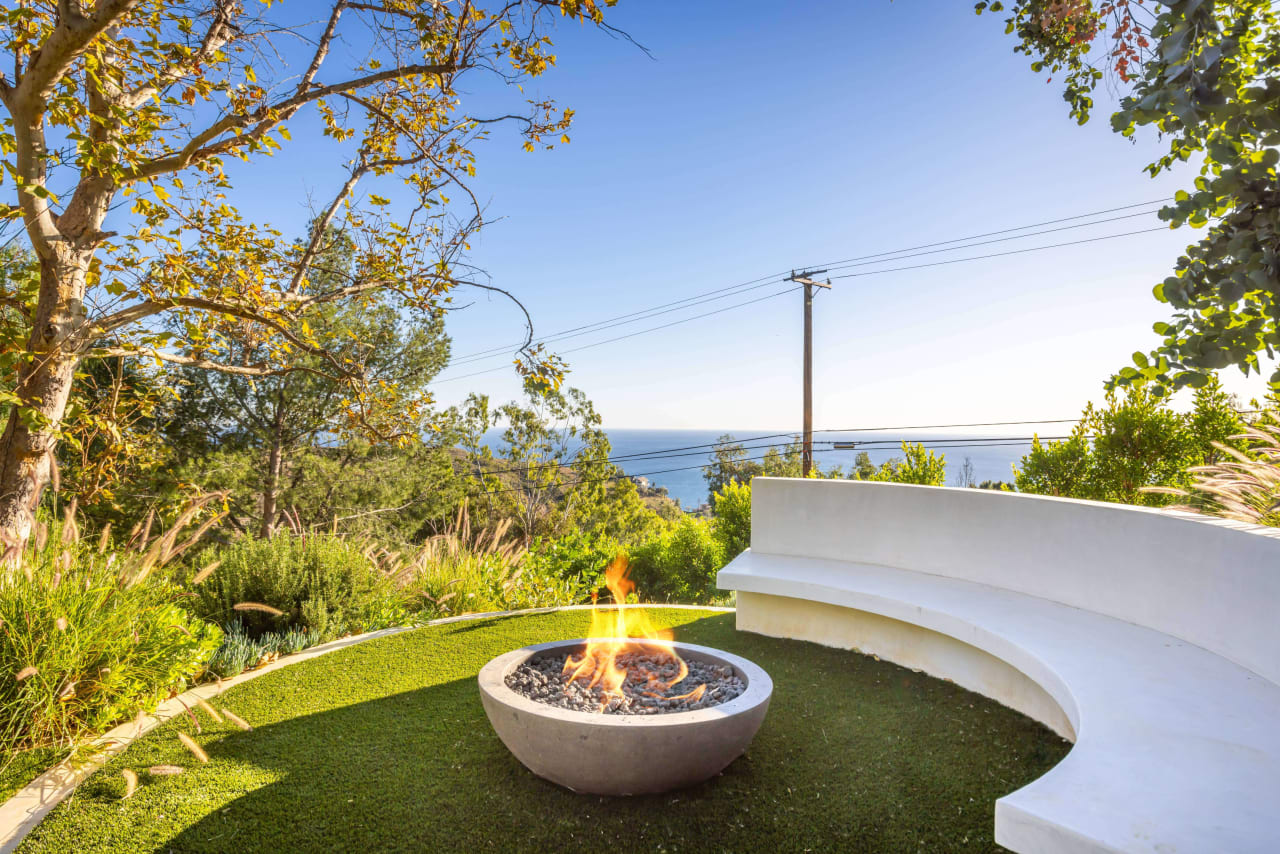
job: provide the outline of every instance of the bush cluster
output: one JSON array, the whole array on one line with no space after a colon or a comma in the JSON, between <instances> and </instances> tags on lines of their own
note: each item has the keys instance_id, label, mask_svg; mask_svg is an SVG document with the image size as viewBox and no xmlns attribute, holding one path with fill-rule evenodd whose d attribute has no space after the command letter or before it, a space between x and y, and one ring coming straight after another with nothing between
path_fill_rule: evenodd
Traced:
<instances>
[{"instance_id":1,"label":"bush cluster","mask_svg":"<svg viewBox=\"0 0 1280 854\"><path fill-rule=\"evenodd\" d=\"M159 572L137 573L139 553L88 545L77 538L73 522L41 528L16 565L0 571L0 732L0 748L3 752L67 743L104 729L153 706L173 692L183 690L202 672L221 641L220 629L191 615L181 604L181 591Z\"/></svg>"},{"instance_id":2,"label":"bush cluster","mask_svg":"<svg viewBox=\"0 0 1280 854\"><path fill-rule=\"evenodd\" d=\"M409 616L403 595L396 585L356 543L342 537L325 534L294 535L284 531L266 539L240 539L229 545L205 550L196 565L218 564L212 574L198 585L192 607L198 615L228 627L236 620L244 635L255 638L299 628L323 640L404 623Z\"/></svg>"}]
</instances>

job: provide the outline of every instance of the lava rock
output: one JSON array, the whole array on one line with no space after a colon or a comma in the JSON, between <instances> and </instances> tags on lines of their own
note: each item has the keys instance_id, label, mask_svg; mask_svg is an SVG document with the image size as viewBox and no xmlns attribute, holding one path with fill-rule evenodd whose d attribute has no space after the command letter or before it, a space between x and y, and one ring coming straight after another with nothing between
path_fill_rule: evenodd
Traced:
<instances>
[{"instance_id":1,"label":"lava rock","mask_svg":"<svg viewBox=\"0 0 1280 854\"><path fill-rule=\"evenodd\" d=\"M681 679L681 662L673 654L658 650L650 652L626 652L616 657L613 665L627 673L619 694L607 694L598 684L591 685L599 662L592 660L580 666L582 652L531 658L506 676L507 687L535 701L571 710L609 714L655 714L690 711L715 706L733 699L744 692L746 685L729 666L692 660L686 662L687 672Z\"/></svg>"}]
</instances>

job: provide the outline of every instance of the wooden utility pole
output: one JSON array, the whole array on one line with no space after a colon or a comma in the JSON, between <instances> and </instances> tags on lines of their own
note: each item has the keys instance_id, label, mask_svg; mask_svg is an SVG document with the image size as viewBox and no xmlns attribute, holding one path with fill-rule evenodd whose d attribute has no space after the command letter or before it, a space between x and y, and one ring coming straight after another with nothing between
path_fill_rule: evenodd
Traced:
<instances>
[{"instance_id":1,"label":"wooden utility pole","mask_svg":"<svg viewBox=\"0 0 1280 854\"><path fill-rule=\"evenodd\" d=\"M808 477L813 467L812 430L812 307L814 288L831 289L829 278L825 283L816 281L811 277L826 272L826 270L809 270L797 274L794 270L788 280L804 285L803 406L802 473L804 477Z\"/></svg>"}]
</instances>

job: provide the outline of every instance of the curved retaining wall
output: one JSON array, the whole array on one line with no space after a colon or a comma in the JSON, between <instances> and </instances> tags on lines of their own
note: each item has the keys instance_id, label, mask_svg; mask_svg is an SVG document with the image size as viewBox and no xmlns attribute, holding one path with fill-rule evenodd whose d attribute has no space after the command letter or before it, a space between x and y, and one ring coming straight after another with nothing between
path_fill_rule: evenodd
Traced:
<instances>
[{"instance_id":1,"label":"curved retaining wall","mask_svg":"<svg viewBox=\"0 0 1280 854\"><path fill-rule=\"evenodd\" d=\"M989 585L1059 602L1155 629L1217 653L1280 684L1280 624L1275 609L1280 600L1280 536L1272 529L1212 521L1184 514L1112 504L990 491L848 481L757 478L753 481L752 552L886 565Z\"/></svg>"}]
</instances>

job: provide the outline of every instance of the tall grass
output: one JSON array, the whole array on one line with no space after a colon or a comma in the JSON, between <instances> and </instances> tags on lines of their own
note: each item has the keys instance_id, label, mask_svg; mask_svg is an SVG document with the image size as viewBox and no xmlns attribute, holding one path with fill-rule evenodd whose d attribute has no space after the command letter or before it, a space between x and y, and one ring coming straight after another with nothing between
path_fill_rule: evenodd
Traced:
<instances>
[{"instance_id":1,"label":"tall grass","mask_svg":"<svg viewBox=\"0 0 1280 854\"><path fill-rule=\"evenodd\" d=\"M538 571L525 561L526 549L508 538L511 520L505 520L491 528L473 528L465 502L460 508L450 528L413 550L382 550L372 553L381 570L409 595L411 606L425 619L479 612L559 605L585 601L590 593L573 580Z\"/></svg>"},{"instance_id":2,"label":"tall grass","mask_svg":"<svg viewBox=\"0 0 1280 854\"><path fill-rule=\"evenodd\" d=\"M1270 411L1263 420L1248 427L1244 433L1230 438L1244 442L1244 452L1219 442L1212 443L1226 457L1221 462L1188 469L1194 479L1188 489L1151 488L1147 491L1176 495L1186 500L1176 508L1259 525L1280 526L1280 423L1280 415Z\"/></svg>"},{"instance_id":3,"label":"tall grass","mask_svg":"<svg viewBox=\"0 0 1280 854\"><path fill-rule=\"evenodd\" d=\"M81 538L73 507L59 523L38 522L28 544L7 548L4 567L0 569L0 749L8 759L18 750L70 744L152 707L173 692L183 690L204 668L222 636L218 628L193 619L180 603L183 594L160 569L191 547L218 517L214 513L192 533L186 530L217 496L207 496L190 504L168 530L152 535L154 518L135 528L126 545L114 547L107 530L92 544Z\"/></svg>"}]
</instances>

